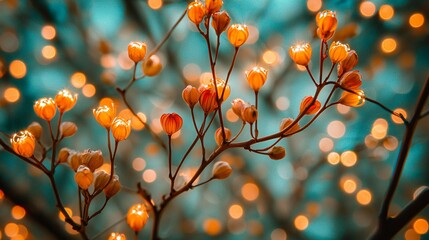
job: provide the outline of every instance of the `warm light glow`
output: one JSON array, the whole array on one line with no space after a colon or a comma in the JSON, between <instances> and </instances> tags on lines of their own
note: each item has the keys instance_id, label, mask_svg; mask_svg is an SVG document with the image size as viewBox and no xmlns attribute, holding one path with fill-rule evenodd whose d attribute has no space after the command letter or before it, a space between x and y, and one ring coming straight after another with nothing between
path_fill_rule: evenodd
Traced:
<instances>
[{"instance_id":1,"label":"warm light glow","mask_svg":"<svg viewBox=\"0 0 429 240\"><path fill-rule=\"evenodd\" d=\"M409 21L410 26L414 28L418 28L422 26L423 26L425 20L424 16L420 13L415 13L410 16Z\"/></svg>"},{"instance_id":2,"label":"warm light glow","mask_svg":"<svg viewBox=\"0 0 429 240\"><path fill-rule=\"evenodd\" d=\"M161 8L163 4L163 1L161 0L148 0L148 3L149 7L155 10L157 10Z\"/></svg>"},{"instance_id":3,"label":"warm light glow","mask_svg":"<svg viewBox=\"0 0 429 240\"><path fill-rule=\"evenodd\" d=\"M283 111L288 109L290 105L290 102L288 98L283 96L282 96L278 98L275 103L277 108L282 111Z\"/></svg>"},{"instance_id":4,"label":"warm light glow","mask_svg":"<svg viewBox=\"0 0 429 240\"><path fill-rule=\"evenodd\" d=\"M9 66L9 71L12 76L13 77L19 79L23 78L26 74L27 73L27 69L25 64L23 61L19 60L15 60L11 62Z\"/></svg>"},{"instance_id":5,"label":"warm light glow","mask_svg":"<svg viewBox=\"0 0 429 240\"><path fill-rule=\"evenodd\" d=\"M380 18L386 21L392 19L394 15L394 9L391 5L385 4L386 5L382 5L379 10L379 14Z\"/></svg>"},{"instance_id":6,"label":"warm light glow","mask_svg":"<svg viewBox=\"0 0 429 240\"><path fill-rule=\"evenodd\" d=\"M73 87L78 88L82 88L86 83L86 75L84 73L80 72L76 72L73 74L72 75L70 80Z\"/></svg>"},{"instance_id":7,"label":"warm light glow","mask_svg":"<svg viewBox=\"0 0 429 240\"><path fill-rule=\"evenodd\" d=\"M56 54L56 49L55 47L51 45L48 45L43 47L41 52L43 57L46 59L50 60L54 58L55 58Z\"/></svg>"},{"instance_id":8,"label":"warm light glow","mask_svg":"<svg viewBox=\"0 0 429 240\"><path fill-rule=\"evenodd\" d=\"M359 204L363 205L367 205L371 202L372 198L372 195L370 191L363 189L358 192L356 196L356 200L357 200Z\"/></svg>"},{"instance_id":9,"label":"warm light glow","mask_svg":"<svg viewBox=\"0 0 429 240\"><path fill-rule=\"evenodd\" d=\"M226 113L226 117L229 122L236 122L240 119L239 118L233 111L231 107L230 109L228 109Z\"/></svg>"},{"instance_id":10,"label":"warm light glow","mask_svg":"<svg viewBox=\"0 0 429 240\"><path fill-rule=\"evenodd\" d=\"M329 123L327 127L327 133L332 137L337 139L343 137L345 133L346 129L345 124L340 121L336 120Z\"/></svg>"},{"instance_id":11,"label":"warm light glow","mask_svg":"<svg viewBox=\"0 0 429 240\"><path fill-rule=\"evenodd\" d=\"M349 167L351 167L355 165L357 161L357 156L355 152L351 151L346 151L341 154L341 162L344 166Z\"/></svg>"},{"instance_id":12,"label":"warm light glow","mask_svg":"<svg viewBox=\"0 0 429 240\"><path fill-rule=\"evenodd\" d=\"M382 139L387 136L388 125L387 121L384 119L380 118L376 120L375 121L371 131L371 135L376 139Z\"/></svg>"},{"instance_id":13,"label":"warm light glow","mask_svg":"<svg viewBox=\"0 0 429 240\"><path fill-rule=\"evenodd\" d=\"M319 146L320 150L324 152L328 152L332 150L334 146L334 143L332 139L328 138L322 138L319 142Z\"/></svg>"},{"instance_id":14,"label":"warm light glow","mask_svg":"<svg viewBox=\"0 0 429 240\"><path fill-rule=\"evenodd\" d=\"M238 219L242 217L243 215L243 209L240 205L236 204L232 205L229 209L229 211L228 211L230 216L234 219Z\"/></svg>"},{"instance_id":15,"label":"warm light glow","mask_svg":"<svg viewBox=\"0 0 429 240\"><path fill-rule=\"evenodd\" d=\"M296 68L300 71L302 72L306 71L306 67L302 65L296 64Z\"/></svg>"},{"instance_id":16,"label":"warm light glow","mask_svg":"<svg viewBox=\"0 0 429 240\"><path fill-rule=\"evenodd\" d=\"M339 113L342 114L346 114L350 112L351 108L351 107L341 104L338 104L336 108Z\"/></svg>"},{"instance_id":17,"label":"warm light glow","mask_svg":"<svg viewBox=\"0 0 429 240\"><path fill-rule=\"evenodd\" d=\"M148 169L144 171L142 176L144 181L148 183L151 183L155 181L157 177L157 175L155 171L151 169Z\"/></svg>"},{"instance_id":18,"label":"warm light glow","mask_svg":"<svg viewBox=\"0 0 429 240\"><path fill-rule=\"evenodd\" d=\"M4 198L4 193L0 188L0 200L3 200Z\"/></svg>"},{"instance_id":19,"label":"warm light glow","mask_svg":"<svg viewBox=\"0 0 429 240\"><path fill-rule=\"evenodd\" d=\"M286 231L280 228L276 228L278 229L274 229L271 233L271 240L287 240L287 235Z\"/></svg>"},{"instance_id":20,"label":"warm light glow","mask_svg":"<svg viewBox=\"0 0 429 240\"><path fill-rule=\"evenodd\" d=\"M392 121L397 124L403 124L403 120L399 117L395 115L392 114L391 117ZM398 108L394 110L395 113L402 114L402 115L406 120L407 116L407 112L404 109L400 108Z\"/></svg>"},{"instance_id":21,"label":"warm light glow","mask_svg":"<svg viewBox=\"0 0 429 240\"><path fill-rule=\"evenodd\" d=\"M374 3L370 1L365 1L360 4L360 12L364 17L368 17L368 18L374 15L376 11L376 7Z\"/></svg>"},{"instance_id":22,"label":"warm light glow","mask_svg":"<svg viewBox=\"0 0 429 240\"><path fill-rule=\"evenodd\" d=\"M220 221L216 219L212 218L208 218L210 219L206 219L203 224L203 228L204 230L208 235L215 236L221 233L222 229L222 226Z\"/></svg>"},{"instance_id":23,"label":"warm light glow","mask_svg":"<svg viewBox=\"0 0 429 240\"><path fill-rule=\"evenodd\" d=\"M384 53L391 53L395 51L397 47L397 41L393 38L390 37L383 39L381 43L381 48Z\"/></svg>"},{"instance_id":24,"label":"warm light glow","mask_svg":"<svg viewBox=\"0 0 429 240\"><path fill-rule=\"evenodd\" d=\"M259 189L257 185L253 183L247 183L243 185L241 189L241 193L244 199L248 200L249 201L253 201L257 199L259 195Z\"/></svg>"},{"instance_id":25,"label":"warm light glow","mask_svg":"<svg viewBox=\"0 0 429 240\"><path fill-rule=\"evenodd\" d=\"M145 114L141 112L140 112L136 114L138 115L136 116L132 115L131 120L131 126L133 129L134 130L142 130L145 126L145 124L147 120L147 118ZM143 120L143 124L142 122Z\"/></svg>"},{"instance_id":26,"label":"warm light glow","mask_svg":"<svg viewBox=\"0 0 429 240\"><path fill-rule=\"evenodd\" d=\"M271 50L268 50L263 53L262 58L265 63L269 65L274 65L280 62L280 58L279 54L275 51Z\"/></svg>"},{"instance_id":27,"label":"warm light glow","mask_svg":"<svg viewBox=\"0 0 429 240\"><path fill-rule=\"evenodd\" d=\"M201 73L201 69L197 64L191 63L185 66L182 71L184 77L189 81L194 82L198 81Z\"/></svg>"},{"instance_id":28,"label":"warm light glow","mask_svg":"<svg viewBox=\"0 0 429 240\"><path fill-rule=\"evenodd\" d=\"M413 225L413 228L415 232L421 235L426 234L428 232L429 228L428 222L424 219L422 218L418 218L420 219L416 219Z\"/></svg>"},{"instance_id":29,"label":"warm light glow","mask_svg":"<svg viewBox=\"0 0 429 240\"><path fill-rule=\"evenodd\" d=\"M314 12L318 12L321 9L322 5L322 0L307 0L307 7L310 11Z\"/></svg>"},{"instance_id":30,"label":"warm light glow","mask_svg":"<svg viewBox=\"0 0 429 240\"><path fill-rule=\"evenodd\" d=\"M376 139L371 135L367 135L365 138L365 145L369 148L374 148L376 147L378 143L377 139Z\"/></svg>"},{"instance_id":31,"label":"warm light glow","mask_svg":"<svg viewBox=\"0 0 429 240\"><path fill-rule=\"evenodd\" d=\"M420 240L420 235L416 233L413 229L408 229L405 233L405 240Z\"/></svg>"},{"instance_id":32,"label":"warm light glow","mask_svg":"<svg viewBox=\"0 0 429 240\"><path fill-rule=\"evenodd\" d=\"M50 25L46 25L42 28L41 33L42 37L47 40L52 40L56 35L56 31L54 27Z\"/></svg>"},{"instance_id":33,"label":"warm light glow","mask_svg":"<svg viewBox=\"0 0 429 240\"><path fill-rule=\"evenodd\" d=\"M113 99L112 99L108 97L104 97L106 98L102 98L99 102L99 106L111 106L111 104L112 104L116 105Z\"/></svg>"},{"instance_id":34,"label":"warm light glow","mask_svg":"<svg viewBox=\"0 0 429 240\"><path fill-rule=\"evenodd\" d=\"M11 211L11 214L14 219L19 220L25 217L26 213L26 210L22 207L17 205L13 207Z\"/></svg>"},{"instance_id":35,"label":"warm light glow","mask_svg":"<svg viewBox=\"0 0 429 240\"><path fill-rule=\"evenodd\" d=\"M5 89L4 93L4 97L7 102L13 103L18 101L20 97L20 92L17 88L13 87L8 87L10 88Z\"/></svg>"},{"instance_id":36,"label":"warm light glow","mask_svg":"<svg viewBox=\"0 0 429 240\"><path fill-rule=\"evenodd\" d=\"M309 225L309 221L307 217L303 215L299 215L295 218L294 223L295 227L299 230L301 231L305 230L308 226Z\"/></svg>"},{"instance_id":37,"label":"warm light glow","mask_svg":"<svg viewBox=\"0 0 429 240\"><path fill-rule=\"evenodd\" d=\"M337 165L340 161L340 155L336 152L332 152L330 153L329 153L327 157L327 161L332 165Z\"/></svg>"},{"instance_id":38,"label":"warm light glow","mask_svg":"<svg viewBox=\"0 0 429 240\"><path fill-rule=\"evenodd\" d=\"M17 224L13 223L10 223L6 224L6 225L4 229L5 235L11 238L15 237L19 232L19 228Z\"/></svg>"},{"instance_id":39,"label":"warm light glow","mask_svg":"<svg viewBox=\"0 0 429 240\"><path fill-rule=\"evenodd\" d=\"M75 235L79 233L78 231L74 230L72 226L69 224L65 224L65 228L66 232L72 235ZM72 218L74 222L78 223L79 225L81 220L79 216L73 216Z\"/></svg>"},{"instance_id":40,"label":"warm light glow","mask_svg":"<svg viewBox=\"0 0 429 240\"><path fill-rule=\"evenodd\" d=\"M133 169L136 171L140 171L144 170L144 169L146 166L146 161L142 158L138 157L134 159L132 163Z\"/></svg>"},{"instance_id":41,"label":"warm light glow","mask_svg":"<svg viewBox=\"0 0 429 240\"><path fill-rule=\"evenodd\" d=\"M357 184L355 180L349 177L345 177L340 180L340 185L344 192L351 194L355 192L357 188Z\"/></svg>"},{"instance_id":42,"label":"warm light glow","mask_svg":"<svg viewBox=\"0 0 429 240\"><path fill-rule=\"evenodd\" d=\"M100 59L100 63L102 67L107 68L112 68L116 66L116 61L115 57L111 54L104 54Z\"/></svg>"},{"instance_id":43,"label":"warm light glow","mask_svg":"<svg viewBox=\"0 0 429 240\"><path fill-rule=\"evenodd\" d=\"M84 96L89 98L94 96L96 92L96 89L94 85L92 84L86 84L82 89L82 93Z\"/></svg>"},{"instance_id":44,"label":"warm light glow","mask_svg":"<svg viewBox=\"0 0 429 240\"><path fill-rule=\"evenodd\" d=\"M72 212L73 213L71 209L67 207L65 207L65 209L69 216L72 216ZM65 221L65 217L61 211L59 213L59 217L61 221Z\"/></svg>"},{"instance_id":45,"label":"warm light glow","mask_svg":"<svg viewBox=\"0 0 429 240\"><path fill-rule=\"evenodd\" d=\"M399 142L398 144L398 139L396 137L390 136L392 137L388 137L383 141L383 145L387 150L392 151L396 150L398 146Z\"/></svg>"}]
</instances>

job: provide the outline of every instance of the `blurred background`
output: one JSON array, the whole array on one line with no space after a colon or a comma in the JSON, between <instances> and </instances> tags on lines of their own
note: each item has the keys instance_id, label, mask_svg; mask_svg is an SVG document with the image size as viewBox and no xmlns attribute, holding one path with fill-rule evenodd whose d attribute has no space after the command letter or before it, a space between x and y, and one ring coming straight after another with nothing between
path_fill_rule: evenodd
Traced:
<instances>
[{"instance_id":1,"label":"blurred background","mask_svg":"<svg viewBox=\"0 0 429 240\"><path fill-rule=\"evenodd\" d=\"M229 150L218 158L229 162L234 170L232 175L224 181L215 181L182 195L167 208L161 223L161 236L171 239L366 239L373 230L405 129L399 119L368 102L361 108L335 107L328 110L308 129L280 143L288 151L285 160L273 161L266 156L252 154L244 150ZM74 121L80 129L76 135L63 141L62 146L81 151L85 149L101 149L107 157L106 134L93 118L92 111L103 98L110 98L119 104L122 115L131 117L133 131L129 140L120 144L116 169L124 189L110 201L105 211L91 223L87 233L91 238L123 218L131 205L143 201L128 189L135 190L138 181L150 191L156 200L169 191L169 184L166 153L122 103L115 86L124 87L131 78L133 64L127 57L127 46L130 41L145 41L150 51L186 9L187 1L169 0L93 1L75 0L0 0L0 131L9 134L24 128L33 121L39 121L32 109L33 102L42 97L54 97L58 90L67 88L79 94L78 105L64 116L66 121ZM429 72L429 36L428 32L429 1L423 0L329 0L225 0L224 8L230 15L233 23L246 23L250 30L249 40L241 49L230 81L231 91L230 101L238 97L253 103L253 93L247 84L244 72L255 64L269 68L269 79L260 92L260 137L277 131L282 118L297 116L302 98L315 92L314 86L305 71L293 64L288 55L289 46L300 41L309 41L314 48L311 70L318 76L318 40L315 36L315 15L320 9L336 10L339 26L334 38L348 43L359 55L358 69L363 76L362 88L368 96L409 117L413 113L418 94ZM188 108L181 98L181 91L188 84L195 86L211 75L205 43L186 16L159 53L164 68L158 76L138 81L129 91L128 97L132 106L166 143L167 138L161 131L158 118L165 112L178 112L185 120L181 132L173 137L173 161L176 165L195 136ZM48 179L39 172L11 155L0 150L0 239L70 239L79 236L59 218ZM390 211L393 216L418 193L420 187L428 185L429 123L428 118L420 122ZM71 168L64 166L57 169L57 178L64 203L74 215L78 215L76 187ZM396 239L427 239L429 210L425 210L397 235ZM221 41L217 73L225 79L234 51L224 34ZM198 166L201 152L196 149L186 162L179 181L185 182ZM228 128L237 133L241 124L226 104L224 108ZM122 232L132 239L132 232L123 220L99 237L105 240L111 231ZM150 235L151 219L139 237L146 240ZM216 126L207 135L209 149L214 149L216 143L211 140ZM211 177L211 167L202 176L200 181ZM242 140L249 139L248 134L243 134ZM197 118L201 121L202 115L199 111ZM44 141L49 144L46 131ZM139 66L137 76L142 74Z\"/></svg>"}]
</instances>

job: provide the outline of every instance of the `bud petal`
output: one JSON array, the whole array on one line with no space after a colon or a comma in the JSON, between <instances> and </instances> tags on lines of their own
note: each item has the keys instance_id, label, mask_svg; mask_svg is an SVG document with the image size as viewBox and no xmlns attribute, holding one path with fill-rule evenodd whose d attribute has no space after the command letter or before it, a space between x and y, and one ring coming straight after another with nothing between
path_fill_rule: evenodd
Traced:
<instances>
[{"instance_id":1,"label":"bud petal","mask_svg":"<svg viewBox=\"0 0 429 240\"><path fill-rule=\"evenodd\" d=\"M35 148L35 142L36 140L32 133L26 130L15 133L14 133L10 139L11 145L15 153L23 157L29 158L29 157L33 156Z\"/></svg>"},{"instance_id":2,"label":"bud petal","mask_svg":"<svg viewBox=\"0 0 429 240\"><path fill-rule=\"evenodd\" d=\"M71 122L63 122L60 127L61 136L64 137L68 137L72 136L76 133L78 129L75 123Z\"/></svg>"},{"instance_id":3,"label":"bud petal","mask_svg":"<svg viewBox=\"0 0 429 240\"><path fill-rule=\"evenodd\" d=\"M42 126L37 122L33 122L27 127L27 131L28 131L33 134L33 135L36 139L40 139L40 138L42 131Z\"/></svg>"},{"instance_id":4,"label":"bud petal","mask_svg":"<svg viewBox=\"0 0 429 240\"><path fill-rule=\"evenodd\" d=\"M106 105L99 106L97 109L93 109L93 114L97 122L102 126L108 129L111 125L116 114L116 111L114 103L111 103L110 106Z\"/></svg>"},{"instance_id":5,"label":"bud petal","mask_svg":"<svg viewBox=\"0 0 429 240\"><path fill-rule=\"evenodd\" d=\"M206 5L206 8L208 12L214 12L218 11L222 8L223 4L223 1L221 0L207 0L205 1Z\"/></svg>"},{"instance_id":6,"label":"bud petal","mask_svg":"<svg viewBox=\"0 0 429 240\"><path fill-rule=\"evenodd\" d=\"M232 109L235 114L241 119L244 121L242 116L242 112L243 112L246 105L246 103L241 99L237 98L232 101Z\"/></svg>"},{"instance_id":7,"label":"bud petal","mask_svg":"<svg viewBox=\"0 0 429 240\"><path fill-rule=\"evenodd\" d=\"M338 75L340 76L345 73L351 70L357 65L358 61L358 57L357 53L353 50L350 50L347 55L347 56L344 60L340 62L337 68L338 68Z\"/></svg>"},{"instance_id":8,"label":"bud petal","mask_svg":"<svg viewBox=\"0 0 429 240\"><path fill-rule=\"evenodd\" d=\"M200 93L197 88L193 87L190 85L188 85L182 92L182 96L183 100L187 103L190 108L193 108L196 103L198 103L200 95Z\"/></svg>"},{"instance_id":9,"label":"bud petal","mask_svg":"<svg viewBox=\"0 0 429 240\"><path fill-rule=\"evenodd\" d=\"M219 35L225 31L230 23L230 17L226 11L219 11L221 12L216 12L212 14L212 26L218 36Z\"/></svg>"},{"instance_id":10,"label":"bud petal","mask_svg":"<svg viewBox=\"0 0 429 240\"><path fill-rule=\"evenodd\" d=\"M222 161L219 161L214 164L212 172L212 177L215 179L224 179L228 177L232 173L232 169L230 165L226 162Z\"/></svg>"},{"instance_id":11,"label":"bud petal","mask_svg":"<svg viewBox=\"0 0 429 240\"><path fill-rule=\"evenodd\" d=\"M145 56L146 52L146 44L142 42L134 41L135 42L130 42L128 45L128 55L130 59L136 63L143 60Z\"/></svg>"},{"instance_id":12,"label":"bud petal","mask_svg":"<svg viewBox=\"0 0 429 240\"><path fill-rule=\"evenodd\" d=\"M342 104L351 107L359 107L364 105L365 101L365 96L363 91L361 90L355 90L355 91L357 94L345 91L343 92L341 97L339 101Z\"/></svg>"},{"instance_id":13,"label":"bud petal","mask_svg":"<svg viewBox=\"0 0 429 240\"><path fill-rule=\"evenodd\" d=\"M321 103L317 100L316 99L313 103L314 98L310 96L306 96L302 101L300 107L300 115L311 103L311 105L305 113L305 114L310 115L317 113L317 112L320 108L321 107Z\"/></svg>"},{"instance_id":14,"label":"bud petal","mask_svg":"<svg viewBox=\"0 0 429 240\"><path fill-rule=\"evenodd\" d=\"M122 118L118 117L117 117L113 120L111 128L113 136L117 142L127 139L131 131L131 122L130 120L126 120Z\"/></svg>"},{"instance_id":15,"label":"bud petal","mask_svg":"<svg viewBox=\"0 0 429 240\"><path fill-rule=\"evenodd\" d=\"M194 24L199 25L203 19L206 13L206 10L202 3L199 1L195 1L190 3L189 2L188 8L188 12L187 10L188 17Z\"/></svg>"},{"instance_id":16,"label":"bud petal","mask_svg":"<svg viewBox=\"0 0 429 240\"><path fill-rule=\"evenodd\" d=\"M244 44L247 40L249 35L248 28L245 24L234 24L229 27L227 35L229 42L235 47L239 47Z\"/></svg>"},{"instance_id":17,"label":"bud petal","mask_svg":"<svg viewBox=\"0 0 429 240\"><path fill-rule=\"evenodd\" d=\"M160 119L161 125L164 131L170 136L180 130L182 126L183 122L183 120L178 114L174 113L170 113L166 114L163 114Z\"/></svg>"},{"instance_id":18,"label":"bud petal","mask_svg":"<svg viewBox=\"0 0 429 240\"><path fill-rule=\"evenodd\" d=\"M74 94L68 90L66 89L62 89L64 90L59 91L55 97L55 102L58 108L59 112L63 113L72 109L75 105L77 101L78 95L79 94Z\"/></svg>"},{"instance_id":19,"label":"bud petal","mask_svg":"<svg viewBox=\"0 0 429 240\"><path fill-rule=\"evenodd\" d=\"M56 106L55 101L51 98L42 98L38 100L37 100L34 105L33 107L35 112L37 116L47 121L50 121L55 116L56 112Z\"/></svg>"},{"instance_id":20,"label":"bud petal","mask_svg":"<svg viewBox=\"0 0 429 240\"><path fill-rule=\"evenodd\" d=\"M263 86L266 81L268 72L265 68L261 67L253 67L250 71L246 72L246 77L249 84L252 89L256 92L258 92L261 87Z\"/></svg>"},{"instance_id":21,"label":"bud petal","mask_svg":"<svg viewBox=\"0 0 429 240\"><path fill-rule=\"evenodd\" d=\"M67 148L63 148L59 151L58 158L58 162L61 163L66 163L68 161L69 157L71 154L71 150Z\"/></svg>"},{"instance_id":22,"label":"bud petal","mask_svg":"<svg viewBox=\"0 0 429 240\"><path fill-rule=\"evenodd\" d=\"M110 174L103 170L99 170L101 171L97 171L94 175L95 175L94 187L94 191L98 191L102 190L106 187L108 182L110 178Z\"/></svg>"},{"instance_id":23,"label":"bud petal","mask_svg":"<svg viewBox=\"0 0 429 240\"><path fill-rule=\"evenodd\" d=\"M162 68L162 65L161 60L156 54L152 55L143 62L142 67L142 68L144 75L149 76L153 76L158 75Z\"/></svg>"},{"instance_id":24,"label":"bud petal","mask_svg":"<svg viewBox=\"0 0 429 240\"><path fill-rule=\"evenodd\" d=\"M218 146L220 146L222 145L224 141L222 132L222 128L218 128L215 133L215 140ZM229 141L231 137L231 132L228 128L224 128L225 133L225 137L226 137L225 141Z\"/></svg>"},{"instance_id":25,"label":"bud petal","mask_svg":"<svg viewBox=\"0 0 429 240\"><path fill-rule=\"evenodd\" d=\"M119 180L119 177L116 175L114 175L110 183L109 184L105 189L104 187L104 192L107 198L110 198L116 194L120 191L121 187Z\"/></svg>"},{"instance_id":26,"label":"bud petal","mask_svg":"<svg viewBox=\"0 0 429 240\"><path fill-rule=\"evenodd\" d=\"M214 89L207 89L203 91L202 90L199 100L200 105L206 115L218 108L216 93Z\"/></svg>"},{"instance_id":27,"label":"bud petal","mask_svg":"<svg viewBox=\"0 0 429 240\"><path fill-rule=\"evenodd\" d=\"M131 229L135 232L139 232L142 228L143 229L147 222L149 217L148 212L145 206L141 204L137 204L132 206L129 210L127 214L127 223Z\"/></svg>"},{"instance_id":28,"label":"bud petal","mask_svg":"<svg viewBox=\"0 0 429 240\"><path fill-rule=\"evenodd\" d=\"M349 46L338 41L331 43L331 45L329 51L329 55L333 63L337 63L342 61L346 59L348 55L349 47Z\"/></svg>"},{"instance_id":29,"label":"bud petal","mask_svg":"<svg viewBox=\"0 0 429 240\"><path fill-rule=\"evenodd\" d=\"M254 105L250 105L245 107L242 112L242 116L244 121L250 124L252 124L257 120L258 116L258 111Z\"/></svg>"},{"instance_id":30,"label":"bud petal","mask_svg":"<svg viewBox=\"0 0 429 240\"><path fill-rule=\"evenodd\" d=\"M305 43L301 44L296 44L291 46L289 50L289 54L291 58L295 63L299 65L306 66L308 65L311 59L312 51L311 45L308 43Z\"/></svg>"},{"instance_id":31,"label":"bud petal","mask_svg":"<svg viewBox=\"0 0 429 240\"><path fill-rule=\"evenodd\" d=\"M337 23L336 13L332 11L328 10L323 10L325 11L319 12L316 16L316 23L318 27L318 36L324 41L326 41L330 39L333 35L337 27L338 21Z\"/></svg>"},{"instance_id":32,"label":"bud petal","mask_svg":"<svg viewBox=\"0 0 429 240\"><path fill-rule=\"evenodd\" d=\"M76 173L75 174L75 178L74 176L75 181L81 189L86 190L87 190L92 183L94 178L94 176L90 169L87 167L83 165L79 166Z\"/></svg>"},{"instance_id":33,"label":"bud petal","mask_svg":"<svg viewBox=\"0 0 429 240\"><path fill-rule=\"evenodd\" d=\"M286 129L287 128L289 128L287 131L284 132L284 135L289 135L293 134L299 130L300 128L299 124L297 123L296 123L292 126L291 125L294 121L294 119L290 118L284 118L281 123L280 126L280 131L282 131ZM290 126L291 126L290 128L289 127Z\"/></svg>"},{"instance_id":34,"label":"bud petal","mask_svg":"<svg viewBox=\"0 0 429 240\"><path fill-rule=\"evenodd\" d=\"M358 88L362 85L361 76L358 70L353 70L355 71L349 71L343 74L343 75L340 80L340 84L345 88L354 90L355 89L360 89Z\"/></svg>"},{"instance_id":35,"label":"bud petal","mask_svg":"<svg viewBox=\"0 0 429 240\"><path fill-rule=\"evenodd\" d=\"M283 159L286 155L286 151L284 147L278 146L274 146L274 147L270 149L269 153L269 157L274 160L278 160Z\"/></svg>"}]
</instances>

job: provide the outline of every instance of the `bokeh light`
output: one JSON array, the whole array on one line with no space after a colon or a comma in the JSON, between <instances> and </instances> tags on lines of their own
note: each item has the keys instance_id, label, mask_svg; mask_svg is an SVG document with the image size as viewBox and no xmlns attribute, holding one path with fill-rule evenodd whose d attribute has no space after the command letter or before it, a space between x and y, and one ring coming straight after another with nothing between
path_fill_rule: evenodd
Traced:
<instances>
[{"instance_id":1,"label":"bokeh light","mask_svg":"<svg viewBox=\"0 0 429 240\"><path fill-rule=\"evenodd\" d=\"M419 13L415 13L410 16L409 21L410 26L414 28L418 28L422 26L423 26L425 19L423 15L424 14Z\"/></svg>"},{"instance_id":2,"label":"bokeh light","mask_svg":"<svg viewBox=\"0 0 429 240\"><path fill-rule=\"evenodd\" d=\"M397 48L397 42L394 38L388 37L386 38L384 38L381 42L381 48L384 53L393 53Z\"/></svg>"},{"instance_id":3,"label":"bokeh light","mask_svg":"<svg viewBox=\"0 0 429 240\"><path fill-rule=\"evenodd\" d=\"M305 228L306 230L309 224L309 221L307 217L303 215L298 215L294 220L294 224L297 229L301 231L305 230Z\"/></svg>"},{"instance_id":4,"label":"bokeh light","mask_svg":"<svg viewBox=\"0 0 429 240\"><path fill-rule=\"evenodd\" d=\"M4 94L3 94L6 101L12 103L17 102L20 98L20 94L21 96L19 89L14 87L10 87L5 89Z\"/></svg>"},{"instance_id":5,"label":"bokeh light","mask_svg":"<svg viewBox=\"0 0 429 240\"><path fill-rule=\"evenodd\" d=\"M26 65L23 61L19 60L14 60L10 63L9 70L10 74L15 78L19 79L23 78L26 74L27 73L27 69Z\"/></svg>"},{"instance_id":6,"label":"bokeh light","mask_svg":"<svg viewBox=\"0 0 429 240\"><path fill-rule=\"evenodd\" d=\"M47 40L51 40L55 38L56 34L56 30L53 26L49 25L46 25L42 27L41 33L42 37Z\"/></svg>"},{"instance_id":7,"label":"bokeh light","mask_svg":"<svg viewBox=\"0 0 429 240\"><path fill-rule=\"evenodd\" d=\"M360 5L359 9L362 16L367 17L367 18L371 17L375 14L376 10L376 7L374 3L370 1L363 1Z\"/></svg>"},{"instance_id":8,"label":"bokeh light","mask_svg":"<svg viewBox=\"0 0 429 240\"><path fill-rule=\"evenodd\" d=\"M393 18L395 12L393 7L391 5L385 4L386 5L382 5L379 10L379 14L380 18L386 21L387 21Z\"/></svg>"}]
</instances>

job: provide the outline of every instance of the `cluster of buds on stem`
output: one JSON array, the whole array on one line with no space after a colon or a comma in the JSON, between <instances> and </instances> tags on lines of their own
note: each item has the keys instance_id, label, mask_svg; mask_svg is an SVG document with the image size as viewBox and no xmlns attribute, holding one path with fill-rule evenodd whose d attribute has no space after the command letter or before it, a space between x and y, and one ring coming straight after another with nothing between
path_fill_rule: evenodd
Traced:
<instances>
[{"instance_id":1,"label":"cluster of buds on stem","mask_svg":"<svg viewBox=\"0 0 429 240\"><path fill-rule=\"evenodd\" d=\"M75 105L77 101L77 94L72 94L69 90L66 89L59 91L55 97L55 101L51 98L42 98L36 101L33 107L35 112L37 116L49 122L55 117L57 108L61 114L72 109Z\"/></svg>"},{"instance_id":2,"label":"cluster of buds on stem","mask_svg":"<svg viewBox=\"0 0 429 240\"><path fill-rule=\"evenodd\" d=\"M137 41L133 41L128 44L128 55L131 60L136 64L137 64L142 61L142 70L146 77L147 76L153 76L158 75L162 68L162 64L160 59L158 55L153 54L146 57L147 48L146 43Z\"/></svg>"},{"instance_id":3,"label":"cluster of buds on stem","mask_svg":"<svg viewBox=\"0 0 429 240\"><path fill-rule=\"evenodd\" d=\"M128 138L131 132L131 121L120 117L116 117L116 108L113 102L110 102L110 104L102 105L97 108L98 109L93 109L93 114L95 119L98 123L109 131L111 130L113 136L116 142L122 141Z\"/></svg>"}]
</instances>

